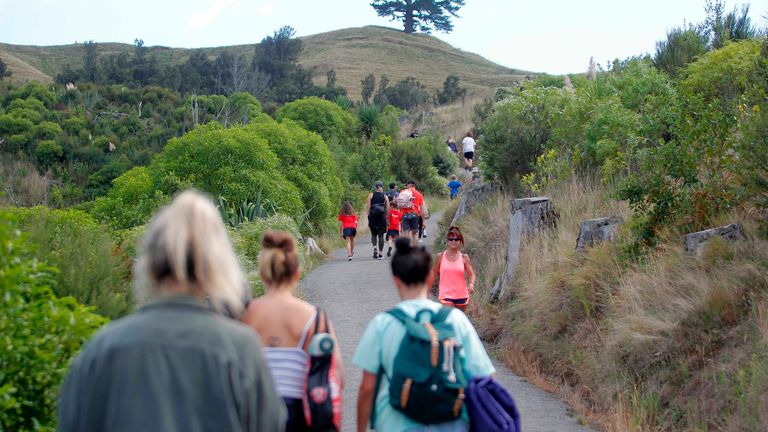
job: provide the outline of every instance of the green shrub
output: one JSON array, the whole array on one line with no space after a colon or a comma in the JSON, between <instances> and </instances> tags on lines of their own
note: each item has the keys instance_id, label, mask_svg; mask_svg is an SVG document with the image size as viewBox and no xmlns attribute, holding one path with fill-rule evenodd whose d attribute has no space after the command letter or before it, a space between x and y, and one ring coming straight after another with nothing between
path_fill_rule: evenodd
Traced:
<instances>
[{"instance_id":1,"label":"green shrub","mask_svg":"<svg viewBox=\"0 0 768 432\"><path fill-rule=\"evenodd\" d=\"M130 264L133 256L124 256L119 253L108 231L87 214L78 210L51 210L45 207L12 208L7 211L18 220L18 227L23 233L35 256L39 261L49 263L58 269L54 291L58 297L73 296L79 303L95 306L99 313L110 318L117 318L129 312L133 306L130 290Z\"/></svg>"},{"instance_id":2,"label":"green shrub","mask_svg":"<svg viewBox=\"0 0 768 432\"><path fill-rule=\"evenodd\" d=\"M28 119L9 114L0 115L0 135L14 135L23 134L29 131L33 128L33 122Z\"/></svg>"},{"instance_id":3,"label":"green shrub","mask_svg":"<svg viewBox=\"0 0 768 432\"><path fill-rule=\"evenodd\" d=\"M567 91L552 87L546 88L532 88L516 94L505 102L499 103L482 126L482 133L477 144L482 148L482 162L487 175L511 183L532 170L536 159L543 151L550 138L554 121L568 95Z\"/></svg>"},{"instance_id":4,"label":"green shrub","mask_svg":"<svg viewBox=\"0 0 768 432\"><path fill-rule=\"evenodd\" d=\"M258 276L258 255L261 250L261 237L264 232L268 230L280 230L290 232L297 240L302 266L306 261L306 256L303 246L299 240L301 237L297 224L288 216L279 214L275 214L266 218L258 219L248 223L244 223L235 228L230 228L229 233L234 245L235 250L246 273L250 282L253 295L258 296L263 294L264 288Z\"/></svg>"},{"instance_id":5,"label":"green shrub","mask_svg":"<svg viewBox=\"0 0 768 432\"><path fill-rule=\"evenodd\" d=\"M431 152L430 137L422 137L402 141L393 145L392 150L391 166L392 172L396 179L403 184L407 181L412 179L416 181L419 190L426 193L433 194L444 194L446 188L443 180L439 176L436 168L432 166L433 156Z\"/></svg>"},{"instance_id":6,"label":"green shrub","mask_svg":"<svg viewBox=\"0 0 768 432\"><path fill-rule=\"evenodd\" d=\"M56 123L45 121L33 127L33 132L36 137L43 140L48 139L54 139L59 136L62 132L62 128Z\"/></svg>"},{"instance_id":7,"label":"green shrub","mask_svg":"<svg viewBox=\"0 0 768 432\"><path fill-rule=\"evenodd\" d=\"M61 158L63 154L63 149L58 143L52 140L47 140L43 141L39 141L36 146L35 151L35 158L42 167L47 168L51 166Z\"/></svg>"},{"instance_id":8,"label":"green shrub","mask_svg":"<svg viewBox=\"0 0 768 432\"><path fill-rule=\"evenodd\" d=\"M258 100L252 95L246 92L232 93L228 98L231 111L229 115L231 123L236 123L247 124L255 119L262 111L262 107Z\"/></svg>"},{"instance_id":9,"label":"green shrub","mask_svg":"<svg viewBox=\"0 0 768 432\"><path fill-rule=\"evenodd\" d=\"M364 190L370 190L376 181L385 181L391 178L391 172L390 168L392 157L390 147L384 143L381 146L376 143L371 143L363 148L356 154L354 154L349 166L351 181Z\"/></svg>"},{"instance_id":10,"label":"green shrub","mask_svg":"<svg viewBox=\"0 0 768 432\"><path fill-rule=\"evenodd\" d=\"M316 225L325 219L335 215L336 206L341 198L342 190L342 184L336 173L336 166L329 148L319 135L309 132L293 121L287 119L280 123L270 120L258 121L248 126L248 130L267 141L271 150L276 154L279 160L279 171L298 188L309 223Z\"/></svg>"},{"instance_id":11,"label":"green shrub","mask_svg":"<svg viewBox=\"0 0 768 432\"><path fill-rule=\"evenodd\" d=\"M275 118L280 121L284 119L291 119L310 131L320 134L326 142L333 141L341 143L349 143L354 135L356 120L351 114L331 101L323 100L316 97L303 98L286 104L277 111Z\"/></svg>"},{"instance_id":12,"label":"green shrub","mask_svg":"<svg viewBox=\"0 0 768 432\"><path fill-rule=\"evenodd\" d=\"M226 129L217 123L200 126L181 137L170 140L161 153L156 156L149 168L154 185L169 197L182 189L193 187L206 192L215 197L222 196L233 202L240 202L252 200L261 195L266 202L280 212L296 217L304 213L305 209L300 197L299 189L282 175L279 160L265 139L260 136L255 129L239 126Z\"/></svg>"},{"instance_id":13,"label":"green shrub","mask_svg":"<svg viewBox=\"0 0 768 432\"><path fill-rule=\"evenodd\" d=\"M82 306L70 297L56 298L51 288L56 286L56 269L39 262L28 253L27 246L9 221L12 216L0 211L0 290L3 294L0 300L0 345L4 346L0 351L0 429L9 431L24 430L39 430L54 431L56 424L56 397L68 364L88 338L100 327L107 322L104 318L92 312L92 308Z\"/></svg>"},{"instance_id":14,"label":"green shrub","mask_svg":"<svg viewBox=\"0 0 768 432\"><path fill-rule=\"evenodd\" d=\"M127 229L146 223L154 211L161 205L170 201L169 197L154 187L148 167L136 167L124 173L113 181L113 187L107 196L97 198L94 203L91 212L95 219L106 223L114 229Z\"/></svg>"}]
</instances>

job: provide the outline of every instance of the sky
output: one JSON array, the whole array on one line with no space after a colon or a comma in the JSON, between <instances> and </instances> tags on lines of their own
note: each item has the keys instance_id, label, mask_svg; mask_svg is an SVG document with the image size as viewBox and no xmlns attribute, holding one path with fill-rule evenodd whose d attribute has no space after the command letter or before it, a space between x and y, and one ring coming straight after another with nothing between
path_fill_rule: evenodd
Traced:
<instances>
[{"instance_id":1,"label":"sky","mask_svg":"<svg viewBox=\"0 0 768 432\"><path fill-rule=\"evenodd\" d=\"M402 29L402 24L377 15L366 0L0 0L0 42L30 45L58 45L84 41L132 43L138 37L148 45L193 48L256 43L284 25L291 25L300 37L344 28L377 25ZM526 71L559 74L586 71L591 57L604 66L612 60L653 52L657 41L664 39L667 31L687 23L698 23L704 20L704 0L467 0L454 21L454 32L432 34L464 51L473 52L501 65ZM750 13L753 23L763 29L767 26L768 0L752 0ZM745 2L726 0L726 11Z\"/></svg>"}]
</instances>

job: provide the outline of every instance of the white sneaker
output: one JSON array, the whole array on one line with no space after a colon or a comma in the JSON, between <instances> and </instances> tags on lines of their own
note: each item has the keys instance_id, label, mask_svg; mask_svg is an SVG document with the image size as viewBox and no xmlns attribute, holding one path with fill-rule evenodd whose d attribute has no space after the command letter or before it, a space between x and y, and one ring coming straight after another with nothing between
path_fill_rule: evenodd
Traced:
<instances>
[{"instance_id":1,"label":"white sneaker","mask_svg":"<svg viewBox=\"0 0 768 432\"><path fill-rule=\"evenodd\" d=\"M419 243L423 243L423 239L419 239L418 242Z\"/></svg>"},{"instance_id":2,"label":"white sneaker","mask_svg":"<svg viewBox=\"0 0 768 432\"><path fill-rule=\"evenodd\" d=\"M347 260L350 261L352 260L352 256L350 255L348 255Z\"/></svg>"}]
</instances>

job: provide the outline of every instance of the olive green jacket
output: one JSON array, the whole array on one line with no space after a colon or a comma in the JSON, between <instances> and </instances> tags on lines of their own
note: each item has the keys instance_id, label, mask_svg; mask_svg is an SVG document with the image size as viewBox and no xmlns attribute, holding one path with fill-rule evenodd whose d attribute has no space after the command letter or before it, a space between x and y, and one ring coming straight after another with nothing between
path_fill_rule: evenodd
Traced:
<instances>
[{"instance_id":1,"label":"olive green jacket","mask_svg":"<svg viewBox=\"0 0 768 432\"><path fill-rule=\"evenodd\" d=\"M285 403L277 394L256 333L245 325L210 311L204 303L187 296L178 296L159 300L143 307L135 313L112 323L100 331L88 344L73 364L61 390L59 404L59 432L111 431L166 431L283 431L286 420Z\"/></svg>"}]
</instances>

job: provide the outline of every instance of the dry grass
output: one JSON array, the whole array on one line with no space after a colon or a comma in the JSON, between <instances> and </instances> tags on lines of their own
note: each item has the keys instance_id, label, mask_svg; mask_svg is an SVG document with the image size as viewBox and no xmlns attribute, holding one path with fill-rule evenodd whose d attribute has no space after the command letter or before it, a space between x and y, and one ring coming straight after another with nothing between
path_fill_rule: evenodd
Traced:
<instances>
[{"instance_id":1,"label":"dry grass","mask_svg":"<svg viewBox=\"0 0 768 432\"><path fill-rule=\"evenodd\" d=\"M631 212L622 204L609 199L606 189L591 182L572 182L549 191L561 219L555 231L527 240L523 246L519 270L507 289L512 296L498 306L481 305L482 312L476 320L479 331L503 348L502 357L509 366L535 384L554 391L588 422L608 431L649 430L754 430L768 419L768 242L755 236L756 224L746 212L723 215L722 222L743 221L750 240L733 243L712 239L698 256L685 255L680 233L664 232L658 248L638 259L625 251L626 231L620 231L616 242L601 244L580 255L574 252L579 220L614 215L627 219ZM487 281L478 287L485 290L504 268L504 247L493 242L500 238L506 242L508 196L490 202L462 221L469 247L476 253L478 272Z\"/></svg>"},{"instance_id":2,"label":"dry grass","mask_svg":"<svg viewBox=\"0 0 768 432\"><path fill-rule=\"evenodd\" d=\"M0 163L0 205L28 207L38 205L47 205L51 187L54 182L50 173L44 175L40 175L37 169L31 162L8 158L3 158Z\"/></svg>"}]
</instances>

